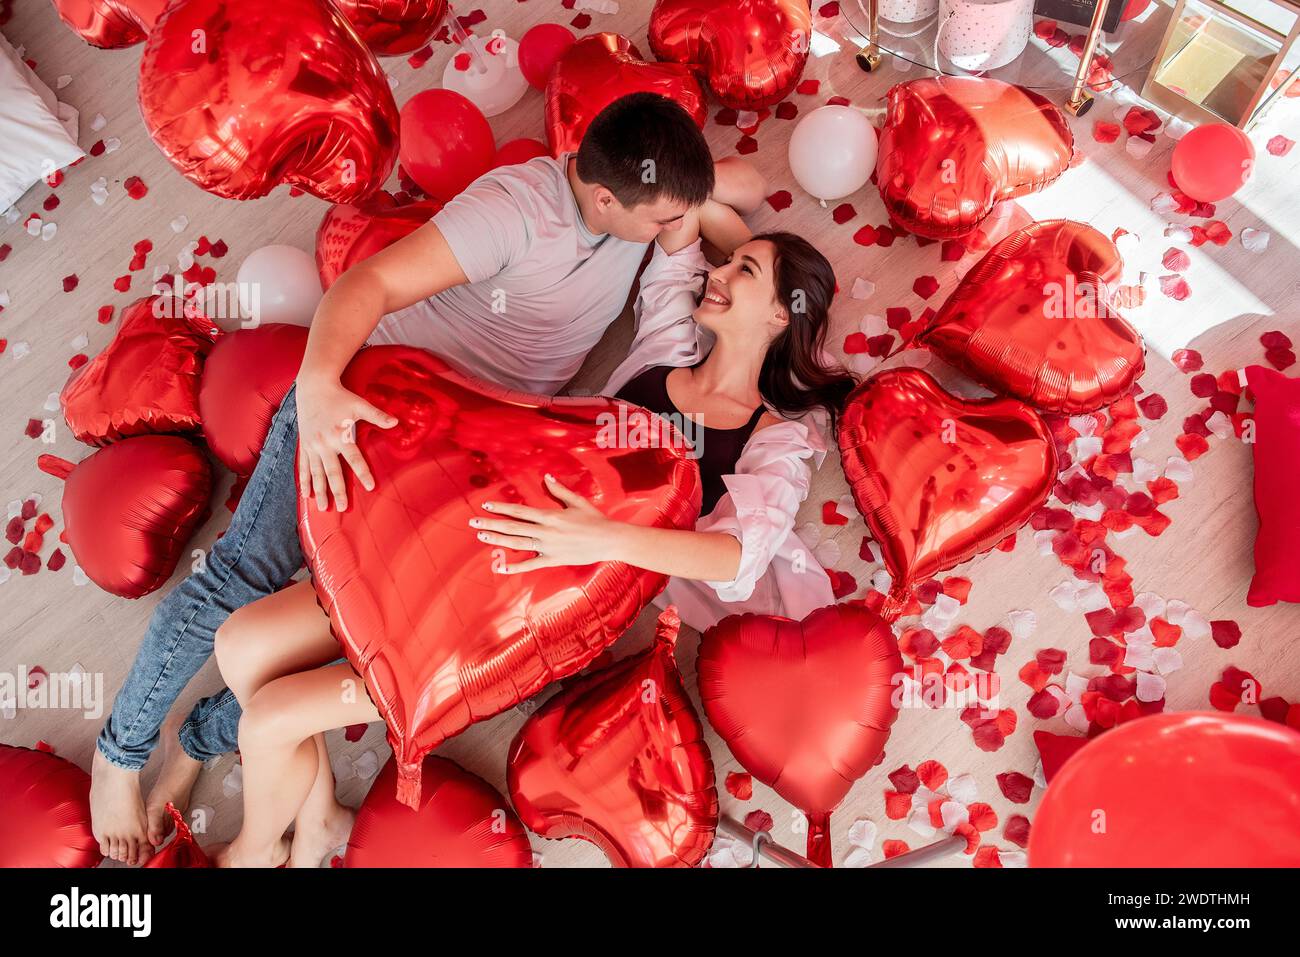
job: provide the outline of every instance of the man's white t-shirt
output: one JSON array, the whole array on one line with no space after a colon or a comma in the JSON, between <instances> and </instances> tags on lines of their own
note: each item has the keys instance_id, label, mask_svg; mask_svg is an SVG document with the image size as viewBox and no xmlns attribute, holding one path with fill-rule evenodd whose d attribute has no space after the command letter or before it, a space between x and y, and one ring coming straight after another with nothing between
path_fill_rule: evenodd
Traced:
<instances>
[{"instance_id":1,"label":"man's white t-shirt","mask_svg":"<svg viewBox=\"0 0 1300 957\"><path fill-rule=\"evenodd\" d=\"M583 221L567 177L568 153L557 159L542 157L485 173L433 217L469 281L383 317L368 341L373 344L406 344L428 349L471 375L529 393L554 394L577 372L587 354L624 307L648 245L591 233Z\"/></svg>"}]
</instances>

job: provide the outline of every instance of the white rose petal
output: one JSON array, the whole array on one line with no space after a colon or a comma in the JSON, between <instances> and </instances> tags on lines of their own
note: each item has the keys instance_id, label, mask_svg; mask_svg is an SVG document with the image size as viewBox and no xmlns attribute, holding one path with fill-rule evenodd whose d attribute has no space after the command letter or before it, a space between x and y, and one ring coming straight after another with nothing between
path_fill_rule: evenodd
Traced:
<instances>
[{"instance_id":1,"label":"white rose petal","mask_svg":"<svg viewBox=\"0 0 1300 957\"><path fill-rule=\"evenodd\" d=\"M1166 682L1163 677L1143 671L1138 671L1136 675L1136 697L1138 701L1147 703L1159 701L1164 697L1166 689Z\"/></svg>"},{"instance_id":2,"label":"white rose petal","mask_svg":"<svg viewBox=\"0 0 1300 957\"><path fill-rule=\"evenodd\" d=\"M1247 227L1242 230L1240 234L1241 245L1249 251L1254 252L1262 252L1268 247L1271 233Z\"/></svg>"},{"instance_id":3,"label":"white rose petal","mask_svg":"<svg viewBox=\"0 0 1300 957\"><path fill-rule=\"evenodd\" d=\"M875 845L878 834L878 826L869 818L862 817L855 820L850 826L848 836L849 843L857 847L870 851Z\"/></svg>"},{"instance_id":4,"label":"white rose petal","mask_svg":"<svg viewBox=\"0 0 1300 957\"><path fill-rule=\"evenodd\" d=\"M948 794L955 800L965 804L974 803L978 798L978 788L974 776L968 772L948 779L947 786Z\"/></svg>"},{"instance_id":5,"label":"white rose petal","mask_svg":"<svg viewBox=\"0 0 1300 957\"><path fill-rule=\"evenodd\" d=\"M875 293L876 284L862 277L856 277L851 292L852 299L863 300L868 298Z\"/></svg>"},{"instance_id":6,"label":"white rose petal","mask_svg":"<svg viewBox=\"0 0 1300 957\"><path fill-rule=\"evenodd\" d=\"M969 822L969 811L965 805L956 801L946 801L940 805L940 814L945 830L951 832L961 825Z\"/></svg>"},{"instance_id":7,"label":"white rose petal","mask_svg":"<svg viewBox=\"0 0 1300 957\"><path fill-rule=\"evenodd\" d=\"M1167 675L1182 668L1183 662L1181 654L1173 647L1162 647L1154 649L1153 660L1158 671L1163 675Z\"/></svg>"}]
</instances>

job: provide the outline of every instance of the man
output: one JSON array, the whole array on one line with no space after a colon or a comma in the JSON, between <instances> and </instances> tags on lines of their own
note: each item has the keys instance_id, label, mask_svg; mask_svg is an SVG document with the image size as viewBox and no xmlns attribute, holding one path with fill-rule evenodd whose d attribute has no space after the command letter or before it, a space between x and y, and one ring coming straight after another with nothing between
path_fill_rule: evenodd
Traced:
<instances>
[{"instance_id":1,"label":"man","mask_svg":"<svg viewBox=\"0 0 1300 957\"><path fill-rule=\"evenodd\" d=\"M341 275L317 308L300 372L273 422L258 462L226 534L214 545L204 568L181 583L160 602L97 744L91 794L93 830L106 857L138 864L165 838L168 800L183 808L204 760L236 749L240 708L229 690L199 702L185 720L165 719L183 688L212 654L217 630L233 611L281 588L304 564L297 533L295 474L320 508L348 508L343 469L348 466L368 491L375 484L348 425L363 420L385 429L396 420L340 385L341 372L364 343L406 343L433 351L471 375L528 392L553 394L567 382L626 302L648 244L710 198L716 175L706 142L686 112L673 101L647 92L617 99L593 120L576 155L538 159L485 173L422 228ZM761 181L750 167L721 165L727 202L749 212L761 201ZM138 776L162 736L165 765L145 807Z\"/></svg>"}]
</instances>

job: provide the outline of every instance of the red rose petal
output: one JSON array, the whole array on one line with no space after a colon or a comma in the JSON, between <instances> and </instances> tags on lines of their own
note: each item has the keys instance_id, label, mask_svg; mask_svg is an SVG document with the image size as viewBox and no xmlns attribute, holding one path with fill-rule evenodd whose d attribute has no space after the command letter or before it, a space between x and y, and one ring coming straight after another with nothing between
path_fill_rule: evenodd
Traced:
<instances>
[{"instance_id":1,"label":"red rose petal","mask_svg":"<svg viewBox=\"0 0 1300 957\"><path fill-rule=\"evenodd\" d=\"M725 787L729 794L738 800L747 801L752 798L753 792L752 777L749 773L729 772L725 779Z\"/></svg>"},{"instance_id":2,"label":"red rose petal","mask_svg":"<svg viewBox=\"0 0 1300 957\"><path fill-rule=\"evenodd\" d=\"M916 278L913 287L914 292L923 299L928 299L938 290L939 284L935 277L927 275Z\"/></svg>"},{"instance_id":3,"label":"red rose petal","mask_svg":"<svg viewBox=\"0 0 1300 957\"><path fill-rule=\"evenodd\" d=\"M1023 804L1029 801L1034 784L1031 778L1020 772L1007 772L996 776L999 787L1006 798L1013 803ZM980 827L980 831L988 829Z\"/></svg>"},{"instance_id":4,"label":"red rose petal","mask_svg":"<svg viewBox=\"0 0 1300 957\"><path fill-rule=\"evenodd\" d=\"M789 190L781 190L767 197L767 201L773 210L779 212L784 210L792 204L792 196Z\"/></svg>"}]
</instances>

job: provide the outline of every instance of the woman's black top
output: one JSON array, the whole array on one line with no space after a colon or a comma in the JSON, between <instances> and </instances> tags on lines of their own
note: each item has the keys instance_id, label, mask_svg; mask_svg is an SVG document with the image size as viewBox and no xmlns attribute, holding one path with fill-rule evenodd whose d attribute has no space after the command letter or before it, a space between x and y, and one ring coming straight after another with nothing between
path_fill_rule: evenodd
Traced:
<instances>
[{"instance_id":1,"label":"woman's black top","mask_svg":"<svg viewBox=\"0 0 1300 957\"><path fill-rule=\"evenodd\" d=\"M755 411L748 422L738 428L726 429L695 427L687 437L693 440L704 491L701 515L709 514L726 491L722 476L734 473L736 464L750 436L765 411L761 405ZM657 366L644 371L625 384L617 393L618 398L638 405L658 414L675 418L674 424L681 428L680 420L686 416L674 404L669 396L666 379L675 367Z\"/></svg>"}]
</instances>

